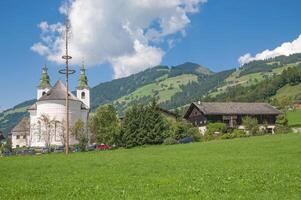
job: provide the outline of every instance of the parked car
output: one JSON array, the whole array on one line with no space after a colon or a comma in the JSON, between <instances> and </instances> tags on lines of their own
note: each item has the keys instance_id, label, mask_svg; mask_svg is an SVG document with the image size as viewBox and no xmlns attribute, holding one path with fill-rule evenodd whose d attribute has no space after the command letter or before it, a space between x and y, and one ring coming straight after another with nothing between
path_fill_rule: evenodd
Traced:
<instances>
[{"instance_id":1,"label":"parked car","mask_svg":"<svg viewBox=\"0 0 301 200\"><path fill-rule=\"evenodd\" d=\"M17 149L15 153L17 154L15 155L35 155L35 151L32 149Z\"/></svg>"},{"instance_id":2,"label":"parked car","mask_svg":"<svg viewBox=\"0 0 301 200\"><path fill-rule=\"evenodd\" d=\"M90 144L87 148L88 151L94 151L95 150L97 145L95 144L91 145Z\"/></svg>"},{"instance_id":3,"label":"parked car","mask_svg":"<svg viewBox=\"0 0 301 200\"><path fill-rule=\"evenodd\" d=\"M108 150L111 148L107 145L102 143L102 144L96 146L96 149L99 150Z\"/></svg>"},{"instance_id":4,"label":"parked car","mask_svg":"<svg viewBox=\"0 0 301 200\"><path fill-rule=\"evenodd\" d=\"M60 153L64 152L64 146L58 146L54 148L53 152L58 153Z\"/></svg>"},{"instance_id":5,"label":"parked car","mask_svg":"<svg viewBox=\"0 0 301 200\"><path fill-rule=\"evenodd\" d=\"M193 138L191 137L187 137L180 139L178 142L178 143L183 144L189 143L193 142Z\"/></svg>"},{"instance_id":6,"label":"parked car","mask_svg":"<svg viewBox=\"0 0 301 200\"><path fill-rule=\"evenodd\" d=\"M6 150L2 152L1 156L5 157L12 156L12 152L8 150Z\"/></svg>"},{"instance_id":7,"label":"parked car","mask_svg":"<svg viewBox=\"0 0 301 200\"><path fill-rule=\"evenodd\" d=\"M46 147L43 148L39 151L43 154L51 153L51 149Z\"/></svg>"}]
</instances>

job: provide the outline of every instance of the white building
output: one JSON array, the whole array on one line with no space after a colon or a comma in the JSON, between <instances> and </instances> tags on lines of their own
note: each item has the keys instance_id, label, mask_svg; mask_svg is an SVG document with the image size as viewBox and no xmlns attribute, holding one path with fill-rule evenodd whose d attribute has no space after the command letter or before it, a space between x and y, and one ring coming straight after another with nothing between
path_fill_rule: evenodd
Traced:
<instances>
[{"instance_id":1,"label":"white building","mask_svg":"<svg viewBox=\"0 0 301 200\"><path fill-rule=\"evenodd\" d=\"M12 139L12 144L13 148L26 146L27 147L35 147L58 146L64 145L65 129L65 109L66 87L61 81L57 81L53 88L50 84L50 81L46 66L43 70L39 85L37 91L37 101L28 109L29 117L23 118L17 126L11 131ZM77 90L77 94L76 96L69 91L69 113L70 129L76 121L80 120L87 124L90 110L90 91L88 85L87 77L84 68L81 68ZM70 131L69 144L73 145L78 143Z\"/></svg>"}]
</instances>

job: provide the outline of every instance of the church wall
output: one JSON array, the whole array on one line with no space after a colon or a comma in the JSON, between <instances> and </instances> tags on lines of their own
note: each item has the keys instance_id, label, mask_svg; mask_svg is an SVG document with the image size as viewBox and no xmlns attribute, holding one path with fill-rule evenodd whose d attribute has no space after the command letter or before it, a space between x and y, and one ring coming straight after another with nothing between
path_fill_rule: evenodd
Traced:
<instances>
[{"instance_id":1,"label":"church wall","mask_svg":"<svg viewBox=\"0 0 301 200\"><path fill-rule=\"evenodd\" d=\"M53 145L59 146L63 145L63 140L64 128L63 124L65 117L65 100L50 100L48 101L43 101L37 102L37 109L36 113L32 112L30 117L31 123L30 146L35 147L43 147L48 143L47 141L51 140L50 144ZM70 120L70 127L72 127L77 120L80 119L85 123L87 123L87 119L88 111L81 111L81 102L77 101L69 101L70 108L69 112ZM42 114L46 114L50 119L54 119L60 122L56 124L55 128L51 128L50 140L46 133L44 124L39 125L38 121ZM79 143L75 140L70 131L70 136L69 140L70 144L71 145Z\"/></svg>"}]
</instances>

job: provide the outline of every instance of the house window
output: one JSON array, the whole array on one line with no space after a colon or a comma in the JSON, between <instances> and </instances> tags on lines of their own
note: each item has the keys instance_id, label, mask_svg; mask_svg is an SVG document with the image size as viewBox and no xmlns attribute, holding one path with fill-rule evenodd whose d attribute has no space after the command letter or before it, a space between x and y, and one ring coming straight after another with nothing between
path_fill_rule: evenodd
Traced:
<instances>
[{"instance_id":1,"label":"house window","mask_svg":"<svg viewBox=\"0 0 301 200\"><path fill-rule=\"evenodd\" d=\"M18 135L17 134L16 139L20 139L20 135Z\"/></svg>"},{"instance_id":2,"label":"house window","mask_svg":"<svg viewBox=\"0 0 301 200\"><path fill-rule=\"evenodd\" d=\"M24 134L23 139L26 139L26 135L25 136Z\"/></svg>"},{"instance_id":3,"label":"house window","mask_svg":"<svg viewBox=\"0 0 301 200\"><path fill-rule=\"evenodd\" d=\"M81 95L81 99L85 99L85 92L82 92Z\"/></svg>"}]
</instances>

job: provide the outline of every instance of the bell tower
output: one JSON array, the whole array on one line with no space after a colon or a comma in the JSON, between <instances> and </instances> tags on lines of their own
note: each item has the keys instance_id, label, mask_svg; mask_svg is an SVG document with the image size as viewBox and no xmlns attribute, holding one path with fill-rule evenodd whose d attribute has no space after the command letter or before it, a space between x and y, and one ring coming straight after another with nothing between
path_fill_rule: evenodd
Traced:
<instances>
[{"instance_id":1,"label":"bell tower","mask_svg":"<svg viewBox=\"0 0 301 200\"><path fill-rule=\"evenodd\" d=\"M80 74L78 82L77 91L77 96L89 109L90 107L90 89L88 85L88 80L86 75L86 71L84 63L81 69L80 70Z\"/></svg>"},{"instance_id":2,"label":"bell tower","mask_svg":"<svg viewBox=\"0 0 301 200\"><path fill-rule=\"evenodd\" d=\"M50 78L48 74L48 69L46 65L45 65L42 70L42 76L41 74L40 82L38 86L37 93L37 99L39 99L44 95L51 89Z\"/></svg>"}]
</instances>

